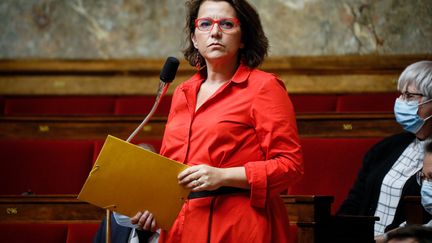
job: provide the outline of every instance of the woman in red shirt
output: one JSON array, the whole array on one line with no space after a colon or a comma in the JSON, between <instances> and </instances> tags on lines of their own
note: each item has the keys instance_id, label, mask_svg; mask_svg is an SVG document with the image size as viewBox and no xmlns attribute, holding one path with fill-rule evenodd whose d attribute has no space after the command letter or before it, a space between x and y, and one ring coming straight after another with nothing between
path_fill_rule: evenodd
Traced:
<instances>
[{"instance_id":1,"label":"woman in red shirt","mask_svg":"<svg viewBox=\"0 0 432 243\"><path fill-rule=\"evenodd\" d=\"M263 31L258 14L252 6L244 0L217 1L211 0L192 0L187 3L188 8L187 30L190 37L188 47L184 53L190 64L199 68L197 74L177 87L174 93L160 154L191 166L177 176L180 184L193 190L172 227L168 232L162 231L159 242L240 242L288 242L289 226L286 210L279 194L303 174L302 158L293 107L282 82L274 75L255 69L263 60L267 53L268 43ZM132 221L137 223L145 229L155 229L156 221L150 213L146 212L134 217Z\"/></svg>"}]
</instances>

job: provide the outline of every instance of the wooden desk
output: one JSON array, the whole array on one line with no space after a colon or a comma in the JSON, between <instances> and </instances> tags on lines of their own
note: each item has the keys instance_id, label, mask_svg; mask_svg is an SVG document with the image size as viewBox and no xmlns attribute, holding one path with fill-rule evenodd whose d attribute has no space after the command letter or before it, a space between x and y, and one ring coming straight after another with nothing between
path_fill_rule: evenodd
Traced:
<instances>
[{"instance_id":1,"label":"wooden desk","mask_svg":"<svg viewBox=\"0 0 432 243\"><path fill-rule=\"evenodd\" d=\"M105 211L99 208L76 199L76 195L43 195L39 196L0 196L0 223L8 222L12 223L23 222L50 222L63 223L86 222L99 222L104 216ZM299 242L304 243L313 243L316 237L315 235L317 223L329 218L331 205L333 198L329 196L303 196L286 195L281 196L285 203L290 223L298 225L298 230Z\"/></svg>"},{"instance_id":2,"label":"wooden desk","mask_svg":"<svg viewBox=\"0 0 432 243\"><path fill-rule=\"evenodd\" d=\"M331 211L331 203L334 201L332 196L297 195L281 195L282 198L286 207L288 216L291 224L297 224L298 228L298 242L304 243L308 243L319 242L320 235L322 230L316 228L323 225L323 223L328 221L330 217Z\"/></svg>"},{"instance_id":3,"label":"wooden desk","mask_svg":"<svg viewBox=\"0 0 432 243\"><path fill-rule=\"evenodd\" d=\"M165 60L145 59L87 60L21 60L0 60L0 95L140 95L153 94L157 89L159 78L159 74ZM406 66L417 61L431 59L431 54L424 55L367 55L321 56L277 57L267 58L260 68L265 71L277 74L284 82L290 93L355 93L378 92L392 92L396 91L395 81ZM176 78L168 90L168 94L172 93L175 87L181 82L191 77L196 71L183 59L177 73Z\"/></svg>"},{"instance_id":4,"label":"wooden desk","mask_svg":"<svg viewBox=\"0 0 432 243\"><path fill-rule=\"evenodd\" d=\"M330 215L330 210L333 197L329 196L299 195L281 195L286 207L288 216L291 224L296 224L298 228L298 242L303 243L354 242L365 243L367 238L373 236L373 217L334 217ZM105 216L105 211L97 207L78 200L75 195L42 195L38 196L0 196L0 223L38 222L41 223L98 223Z\"/></svg>"},{"instance_id":5,"label":"wooden desk","mask_svg":"<svg viewBox=\"0 0 432 243\"><path fill-rule=\"evenodd\" d=\"M54 222L58 223L89 222L89 223L98 222L105 216L105 210L101 209L89 204L76 199L77 195L42 195L38 196L0 196L0 222Z\"/></svg>"},{"instance_id":6,"label":"wooden desk","mask_svg":"<svg viewBox=\"0 0 432 243\"><path fill-rule=\"evenodd\" d=\"M287 211L290 222L298 225L298 242L303 243L374 243L374 222L379 218L366 216L335 216L331 215L331 205L333 201L333 197L329 196L299 195L292 196L282 195Z\"/></svg>"},{"instance_id":7,"label":"wooden desk","mask_svg":"<svg viewBox=\"0 0 432 243\"><path fill-rule=\"evenodd\" d=\"M18 116L14 117L4 116L0 118L0 138L5 138L18 139L22 138L37 139L99 139L104 140L108 134L121 138L127 138L130 134L142 122L143 116L113 116L95 117L91 116L41 117L22 117ZM396 122L393 114L383 113L359 114L331 113L329 114L303 114L297 116L297 122L299 135L303 137L385 137L402 131L402 128ZM155 117L145 126L137 138L156 139L162 139L166 121L166 117Z\"/></svg>"}]
</instances>

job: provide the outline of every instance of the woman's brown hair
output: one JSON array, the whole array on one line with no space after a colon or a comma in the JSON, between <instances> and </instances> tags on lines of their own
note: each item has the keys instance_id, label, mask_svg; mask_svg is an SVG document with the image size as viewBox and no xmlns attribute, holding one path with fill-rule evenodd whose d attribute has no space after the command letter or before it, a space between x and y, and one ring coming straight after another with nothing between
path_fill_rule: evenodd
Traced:
<instances>
[{"instance_id":1,"label":"woman's brown hair","mask_svg":"<svg viewBox=\"0 0 432 243\"><path fill-rule=\"evenodd\" d=\"M191 0L185 3L188 11L187 14L186 30L187 38L187 46L183 51L186 60L193 66L205 66L205 61L193 44L191 37L195 30L195 19L197 19L199 9L202 3L206 1L224 1L229 3L235 10L238 18L241 24L242 37L242 41L244 44L244 48L240 49L240 58L243 63L249 67L254 68L261 64L267 55L268 45L269 47L268 40L263 30L259 16L254 7L244 0Z\"/></svg>"}]
</instances>

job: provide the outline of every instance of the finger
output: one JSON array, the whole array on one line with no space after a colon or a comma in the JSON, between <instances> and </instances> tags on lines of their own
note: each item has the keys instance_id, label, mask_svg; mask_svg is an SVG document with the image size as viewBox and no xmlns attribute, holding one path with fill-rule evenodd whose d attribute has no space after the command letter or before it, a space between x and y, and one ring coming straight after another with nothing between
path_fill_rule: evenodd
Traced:
<instances>
[{"instance_id":1,"label":"finger","mask_svg":"<svg viewBox=\"0 0 432 243\"><path fill-rule=\"evenodd\" d=\"M196 185L192 188L192 191L201 191L205 189L205 183L203 183L198 180L196 180L196 184L194 180L194 184Z\"/></svg>"},{"instance_id":2,"label":"finger","mask_svg":"<svg viewBox=\"0 0 432 243\"><path fill-rule=\"evenodd\" d=\"M193 182L197 180L200 178L199 172L193 172L195 173L191 174L179 181L179 184L184 185L191 183L195 183Z\"/></svg>"},{"instance_id":3,"label":"finger","mask_svg":"<svg viewBox=\"0 0 432 243\"><path fill-rule=\"evenodd\" d=\"M185 178L189 176L193 173L197 171L193 168L189 168L181 172L178 176L178 180L181 181L185 179Z\"/></svg>"},{"instance_id":4,"label":"finger","mask_svg":"<svg viewBox=\"0 0 432 243\"><path fill-rule=\"evenodd\" d=\"M140 216L141 218L142 213L140 212L139 211L136 215L131 218L131 223L133 224L137 224L139 220Z\"/></svg>"},{"instance_id":5,"label":"finger","mask_svg":"<svg viewBox=\"0 0 432 243\"><path fill-rule=\"evenodd\" d=\"M199 180L193 180L184 185L185 187L189 189L193 189L199 186L200 186L200 184Z\"/></svg>"},{"instance_id":6,"label":"finger","mask_svg":"<svg viewBox=\"0 0 432 243\"><path fill-rule=\"evenodd\" d=\"M148 211L144 211L140 218L138 222L138 225L143 228L144 225L149 215L149 212Z\"/></svg>"},{"instance_id":7,"label":"finger","mask_svg":"<svg viewBox=\"0 0 432 243\"><path fill-rule=\"evenodd\" d=\"M153 218L151 225L151 231L154 232L156 231L157 227L156 220Z\"/></svg>"},{"instance_id":8,"label":"finger","mask_svg":"<svg viewBox=\"0 0 432 243\"><path fill-rule=\"evenodd\" d=\"M150 212L145 223L143 227L143 229L147 230L151 230L152 222L154 219L152 214Z\"/></svg>"},{"instance_id":9,"label":"finger","mask_svg":"<svg viewBox=\"0 0 432 243\"><path fill-rule=\"evenodd\" d=\"M192 166L179 173L178 178L179 181L183 180L186 177L192 174L198 172L201 167L201 165L194 165L196 166Z\"/></svg>"}]
</instances>

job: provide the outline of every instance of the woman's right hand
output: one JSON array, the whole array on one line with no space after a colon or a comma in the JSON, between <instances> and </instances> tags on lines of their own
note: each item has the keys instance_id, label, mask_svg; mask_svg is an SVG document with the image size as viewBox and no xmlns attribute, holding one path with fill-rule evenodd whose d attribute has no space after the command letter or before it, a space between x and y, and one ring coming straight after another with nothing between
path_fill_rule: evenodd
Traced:
<instances>
[{"instance_id":1,"label":"woman's right hand","mask_svg":"<svg viewBox=\"0 0 432 243\"><path fill-rule=\"evenodd\" d=\"M135 216L131 218L131 223L139 226L139 229L145 230L149 231L154 232L157 230L157 226L155 218L154 219L153 214L147 211L143 211L145 212L138 212Z\"/></svg>"}]
</instances>

